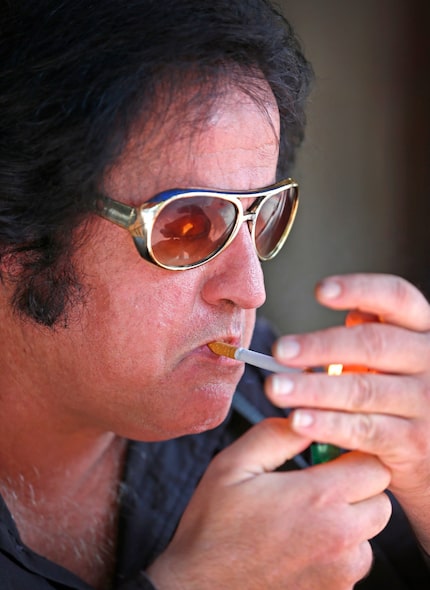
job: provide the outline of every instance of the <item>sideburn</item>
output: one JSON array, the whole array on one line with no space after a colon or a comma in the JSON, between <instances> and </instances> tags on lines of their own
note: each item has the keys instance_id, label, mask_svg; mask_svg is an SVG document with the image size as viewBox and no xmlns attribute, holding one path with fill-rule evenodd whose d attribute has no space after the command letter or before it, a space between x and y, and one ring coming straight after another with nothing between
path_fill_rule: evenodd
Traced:
<instances>
[{"instance_id":1,"label":"sideburn","mask_svg":"<svg viewBox=\"0 0 430 590\"><path fill-rule=\"evenodd\" d=\"M83 289L71 260L70 245L63 243L51 237L45 237L28 247L22 246L2 257L2 279L12 285L13 291L11 303L15 313L23 319L31 320L44 327L53 328L61 326L66 328L68 324L68 311L71 306L83 300Z\"/></svg>"}]
</instances>

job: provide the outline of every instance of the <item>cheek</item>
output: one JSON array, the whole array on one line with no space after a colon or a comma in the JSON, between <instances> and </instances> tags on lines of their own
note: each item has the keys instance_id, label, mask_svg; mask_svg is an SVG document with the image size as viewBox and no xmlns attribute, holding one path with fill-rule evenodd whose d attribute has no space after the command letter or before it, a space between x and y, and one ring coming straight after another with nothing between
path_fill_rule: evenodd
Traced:
<instances>
[{"instance_id":1,"label":"cheek","mask_svg":"<svg viewBox=\"0 0 430 590\"><path fill-rule=\"evenodd\" d=\"M199 287L192 273L175 273L163 270L144 262L134 251L127 240L125 253L118 248L116 256L93 265L93 272L89 275L88 290L89 296L84 314L85 330L90 336L101 364L107 365L106 370L110 373L112 362L121 363L125 372L136 370L136 364L140 364L143 357L151 358L151 364L156 368L164 363L183 338L184 330L198 299Z\"/></svg>"}]
</instances>

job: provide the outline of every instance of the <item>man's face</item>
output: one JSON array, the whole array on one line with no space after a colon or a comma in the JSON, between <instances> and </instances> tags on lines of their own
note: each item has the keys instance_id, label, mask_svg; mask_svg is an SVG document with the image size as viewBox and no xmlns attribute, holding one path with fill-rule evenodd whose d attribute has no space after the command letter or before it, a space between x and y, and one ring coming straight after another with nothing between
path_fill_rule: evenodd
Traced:
<instances>
[{"instance_id":1,"label":"man's face","mask_svg":"<svg viewBox=\"0 0 430 590\"><path fill-rule=\"evenodd\" d=\"M207 347L208 341L221 340L244 346L249 345L255 319L255 311L265 300L262 271L246 223L230 246L215 259L200 267L184 271L168 271L146 262L138 254L128 232L101 218L95 218L88 229L90 234L76 256L76 263L88 292L85 308L79 311L68 329L50 335L45 368L56 391L52 393L54 404L70 423L97 429L113 431L128 437L151 440L168 438L216 427L226 416L236 384L243 372L243 365L214 355ZM131 205L140 205L161 190L178 187L195 187L238 190L264 187L274 181L278 154L278 113L274 99L269 94L268 115L241 93L232 91L214 110L202 132L181 134L181 113L176 113L177 134L173 134L169 123L168 140L163 141L162 126L149 142L135 133L122 157L106 178L105 191L110 197Z\"/></svg>"}]
</instances>

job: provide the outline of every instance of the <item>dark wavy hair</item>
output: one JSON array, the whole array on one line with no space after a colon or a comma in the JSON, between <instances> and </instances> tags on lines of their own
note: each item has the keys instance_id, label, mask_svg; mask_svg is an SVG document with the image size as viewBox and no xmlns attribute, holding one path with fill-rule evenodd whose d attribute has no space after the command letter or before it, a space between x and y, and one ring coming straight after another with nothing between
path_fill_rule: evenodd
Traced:
<instances>
[{"instance_id":1,"label":"dark wavy hair","mask_svg":"<svg viewBox=\"0 0 430 590\"><path fill-rule=\"evenodd\" d=\"M269 84L276 98L281 118L281 140L279 175L286 175L303 136L304 106L313 73L290 26L267 0L20 0L2 3L0 10L0 267L2 280L8 279L13 288L12 304L15 311L45 326L53 326L67 317L67 306L83 296L80 282L71 260L76 243L74 230L85 220L91 210L94 196L107 170L121 153L134 122L150 118L161 90L170 101L191 79L198 82L198 97L201 104L209 104L224 81L240 83L256 101L258 93L251 82L258 72Z\"/></svg>"}]
</instances>

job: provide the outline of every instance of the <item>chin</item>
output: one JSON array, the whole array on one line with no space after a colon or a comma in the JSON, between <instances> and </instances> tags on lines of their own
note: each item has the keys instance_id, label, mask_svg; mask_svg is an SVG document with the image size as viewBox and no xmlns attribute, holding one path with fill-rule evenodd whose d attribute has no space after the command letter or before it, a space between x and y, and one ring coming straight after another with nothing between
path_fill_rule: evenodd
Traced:
<instances>
[{"instance_id":1,"label":"chin","mask_svg":"<svg viewBox=\"0 0 430 590\"><path fill-rule=\"evenodd\" d=\"M205 418L204 416L196 416L196 418L201 418L191 423L183 423L181 428L179 430L177 422L170 430L167 426L159 429L155 428L149 431L145 429L144 431L137 430L133 437L127 436L130 438L146 442L155 442L166 441L185 436L200 434L214 429L220 425L226 419L228 412L228 407L225 412L217 414L216 416L212 415Z\"/></svg>"},{"instance_id":2,"label":"chin","mask_svg":"<svg viewBox=\"0 0 430 590\"><path fill-rule=\"evenodd\" d=\"M224 413L216 415L217 416L212 415L206 419L206 421L200 423L191 428L188 434L195 434L204 432L210 430L214 429L224 422L228 414L229 407Z\"/></svg>"},{"instance_id":3,"label":"chin","mask_svg":"<svg viewBox=\"0 0 430 590\"><path fill-rule=\"evenodd\" d=\"M214 429L222 423L226 418L230 410L235 387L229 387L221 388L217 387L215 392L208 392L206 389L203 395L199 392L199 403L194 403L192 407L187 407L183 415L184 434L195 434ZM190 424L190 418L194 421Z\"/></svg>"}]
</instances>

